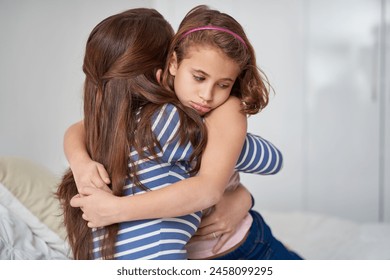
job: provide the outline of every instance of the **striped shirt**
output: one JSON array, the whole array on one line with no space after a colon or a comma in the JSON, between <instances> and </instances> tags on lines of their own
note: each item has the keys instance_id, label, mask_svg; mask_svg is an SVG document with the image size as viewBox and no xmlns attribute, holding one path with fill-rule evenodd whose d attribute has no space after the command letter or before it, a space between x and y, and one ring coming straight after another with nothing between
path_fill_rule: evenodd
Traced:
<instances>
[{"instance_id":1,"label":"striped shirt","mask_svg":"<svg viewBox=\"0 0 390 280\"><path fill-rule=\"evenodd\" d=\"M247 173L266 175L276 174L282 169L283 163L283 158L281 153L273 144L259 136L248 133L247 134L244 145L235 168L236 171Z\"/></svg>"},{"instance_id":2,"label":"striped shirt","mask_svg":"<svg viewBox=\"0 0 390 280\"><path fill-rule=\"evenodd\" d=\"M115 259L187 259L185 246L200 224L201 211L180 217L140 220L120 223L117 238ZM188 178L191 164L189 159L194 149L190 143L181 143L175 135L180 126L180 120L177 108L170 104L166 104L152 118L152 130L160 144L161 148L155 158L140 159L135 149L131 151L130 156L137 167L139 179L149 190L156 190L184 179ZM248 134L236 168L239 171L263 174L273 174L280 170L282 163L282 157L279 151L271 144L258 136ZM93 230L94 255L95 259L100 259L100 241L104 233L104 228ZM136 195L145 191L134 190L132 183L128 182L124 188L124 195Z\"/></svg>"}]
</instances>

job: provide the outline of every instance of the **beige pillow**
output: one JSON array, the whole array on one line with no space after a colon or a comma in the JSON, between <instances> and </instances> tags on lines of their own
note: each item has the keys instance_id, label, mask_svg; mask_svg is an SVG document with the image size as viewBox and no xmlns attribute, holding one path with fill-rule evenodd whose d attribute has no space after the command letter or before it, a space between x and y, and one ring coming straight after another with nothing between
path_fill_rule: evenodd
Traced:
<instances>
[{"instance_id":1,"label":"beige pillow","mask_svg":"<svg viewBox=\"0 0 390 280\"><path fill-rule=\"evenodd\" d=\"M4 157L0 157L0 181L23 205L43 223L65 240L65 229L62 223L62 217L59 203L54 194L61 179L42 166L27 159L16 157Z\"/></svg>"}]
</instances>

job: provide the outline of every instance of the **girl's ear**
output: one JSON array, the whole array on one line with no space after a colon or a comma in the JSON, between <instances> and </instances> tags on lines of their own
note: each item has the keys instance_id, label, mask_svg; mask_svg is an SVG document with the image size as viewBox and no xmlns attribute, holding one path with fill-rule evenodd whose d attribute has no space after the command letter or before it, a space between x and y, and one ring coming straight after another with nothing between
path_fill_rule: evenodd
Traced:
<instances>
[{"instance_id":1,"label":"girl's ear","mask_svg":"<svg viewBox=\"0 0 390 280\"><path fill-rule=\"evenodd\" d=\"M159 83L161 83L162 69L158 69L156 73L156 78Z\"/></svg>"},{"instance_id":2,"label":"girl's ear","mask_svg":"<svg viewBox=\"0 0 390 280\"><path fill-rule=\"evenodd\" d=\"M169 63L169 73L173 76L175 76L177 72L178 67L177 60L176 52L174 52L171 57Z\"/></svg>"}]
</instances>

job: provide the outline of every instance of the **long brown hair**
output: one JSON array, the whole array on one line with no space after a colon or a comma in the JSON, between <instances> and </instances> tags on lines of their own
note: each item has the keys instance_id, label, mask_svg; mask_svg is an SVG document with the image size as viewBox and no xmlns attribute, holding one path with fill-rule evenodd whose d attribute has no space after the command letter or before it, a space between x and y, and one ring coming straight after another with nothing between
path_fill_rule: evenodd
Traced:
<instances>
[{"instance_id":1,"label":"long brown hair","mask_svg":"<svg viewBox=\"0 0 390 280\"><path fill-rule=\"evenodd\" d=\"M176 54L178 65L187 56L190 48L196 46L205 45L217 48L239 65L241 71L234 84L231 94L238 97L243 102L242 111L249 115L256 114L268 105L270 86L267 78L261 69L257 66L255 52L242 27L234 18L229 15L216 10L211 9L207 6L201 5L190 10L182 21L177 32L172 40L163 77L163 84L173 90L173 78L168 71L170 59ZM241 37L243 41L238 40L230 34L219 30L204 30L195 32L185 35L188 31L204 26L213 26L228 29Z\"/></svg>"},{"instance_id":2,"label":"long brown hair","mask_svg":"<svg viewBox=\"0 0 390 280\"><path fill-rule=\"evenodd\" d=\"M169 43L173 35L172 26L154 9L139 8L130 10L108 17L97 25L92 31L87 41L84 60L83 69L86 76L84 86L84 121L87 151L93 160L102 163L110 175L111 181L111 188L114 195L121 196L126 179L131 180L136 186L143 187L136 175L136 170L129 157L130 147L135 148L141 156L152 155L157 152L155 146L159 147L158 142L151 129L151 117L164 103L172 103L179 108L181 128L179 132L180 141L190 141L194 147L193 159L200 159L202 151L206 141L205 129L200 117L196 113L185 108L180 103L172 91L161 87L156 77L157 70L163 68L167 55ZM93 259L92 248L92 234L82 217L82 211L78 208L72 208L69 203L70 199L78 192L72 173L69 169L65 174L57 192L59 198L64 211L64 223L67 230L69 243L75 259ZM102 244L102 258L107 259L112 259L115 252L115 242L118 229L118 224L106 226L106 234ZM194 169L192 174L198 170Z\"/></svg>"}]
</instances>

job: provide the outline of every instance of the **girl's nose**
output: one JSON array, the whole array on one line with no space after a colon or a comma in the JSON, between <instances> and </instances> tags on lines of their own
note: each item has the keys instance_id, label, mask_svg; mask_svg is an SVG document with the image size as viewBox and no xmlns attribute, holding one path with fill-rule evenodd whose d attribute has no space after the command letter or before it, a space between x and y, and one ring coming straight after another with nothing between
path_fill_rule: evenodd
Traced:
<instances>
[{"instance_id":1,"label":"girl's nose","mask_svg":"<svg viewBox=\"0 0 390 280\"><path fill-rule=\"evenodd\" d=\"M211 87L205 87L199 94L200 97L203 101L208 102L212 100L213 96L213 88Z\"/></svg>"}]
</instances>

